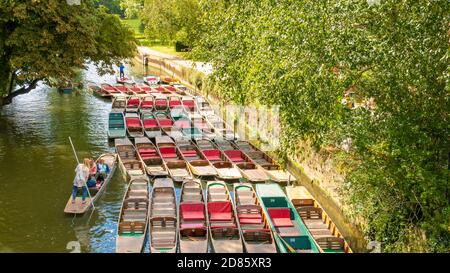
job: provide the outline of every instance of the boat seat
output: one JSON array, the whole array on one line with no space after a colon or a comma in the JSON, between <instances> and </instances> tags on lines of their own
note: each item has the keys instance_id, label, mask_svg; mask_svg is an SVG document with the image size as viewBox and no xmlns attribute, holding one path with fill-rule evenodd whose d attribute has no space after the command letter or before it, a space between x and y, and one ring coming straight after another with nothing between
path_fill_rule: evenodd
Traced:
<instances>
[{"instance_id":1,"label":"boat seat","mask_svg":"<svg viewBox=\"0 0 450 273\"><path fill-rule=\"evenodd\" d=\"M343 238L340 238L332 236L326 236L328 237L323 236L325 237L315 238L315 239L318 244L322 249L339 250L343 250L345 242Z\"/></svg>"},{"instance_id":2,"label":"boat seat","mask_svg":"<svg viewBox=\"0 0 450 273\"><path fill-rule=\"evenodd\" d=\"M206 229L205 223L203 222L196 222L194 223L181 223L180 228L181 229Z\"/></svg>"},{"instance_id":3,"label":"boat seat","mask_svg":"<svg viewBox=\"0 0 450 273\"><path fill-rule=\"evenodd\" d=\"M204 155L208 160L213 161L219 161L221 160L220 151L218 150L204 150L202 151Z\"/></svg>"},{"instance_id":4,"label":"boat seat","mask_svg":"<svg viewBox=\"0 0 450 273\"><path fill-rule=\"evenodd\" d=\"M250 242L259 242L257 243L266 242L271 243L272 241L270 230L266 229L258 229L256 230L243 230L243 236L245 240L245 241Z\"/></svg>"},{"instance_id":5,"label":"boat seat","mask_svg":"<svg viewBox=\"0 0 450 273\"><path fill-rule=\"evenodd\" d=\"M262 223L262 218L239 218L240 224L244 225L248 224L252 225L253 224L258 224Z\"/></svg>"},{"instance_id":6,"label":"boat seat","mask_svg":"<svg viewBox=\"0 0 450 273\"><path fill-rule=\"evenodd\" d=\"M238 211L238 215L239 219L262 219L262 215L259 212L255 213L239 213Z\"/></svg>"},{"instance_id":7,"label":"boat seat","mask_svg":"<svg viewBox=\"0 0 450 273\"><path fill-rule=\"evenodd\" d=\"M230 221L232 218L232 213L230 212L213 212L215 213L210 213L210 221Z\"/></svg>"},{"instance_id":8,"label":"boat seat","mask_svg":"<svg viewBox=\"0 0 450 273\"><path fill-rule=\"evenodd\" d=\"M161 147L159 150L162 157L165 158L176 158L178 157L176 152L176 148L174 147Z\"/></svg>"},{"instance_id":9,"label":"boat seat","mask_svg":"<svg viewBox=\"0 0 450 273\"><path fill-rule=\"evenodd\" d=\"M234 238L239 238L239 230L235 227L237 226L232 226L228 227L212 227L211 230L212 236L216 239L227 238L225 239Z\"/></svg>"},{"instance_id":10,"label":"boat seat","mask_svg":"<svg viewBox=\"0 0 450 273\"><path fill-rule=\"evenodd\" d=\"M268 208L268 212L271 219L275 227L290 227L295 226L290 218L290 209L288 208Z\"/></svg>"},{"instance_id":11,"label":"boat seat","mask_svg":"<svg viewBox=\"0 0 450 273\"><path fill-rule=\"evenodd\" d=\"M236 162L243 162L245 161L243 157L242 152L238 150L227 150L223 152L229 157L231 161Z\"/></svg>"}]
</instances>

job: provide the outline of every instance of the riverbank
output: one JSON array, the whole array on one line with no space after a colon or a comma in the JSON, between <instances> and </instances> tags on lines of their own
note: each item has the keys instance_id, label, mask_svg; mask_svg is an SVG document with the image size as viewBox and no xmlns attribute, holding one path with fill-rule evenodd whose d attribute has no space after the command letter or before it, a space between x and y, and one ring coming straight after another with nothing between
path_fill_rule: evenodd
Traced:
<instances>
[{"instance_id":1,"label":"riverbank","mask_svg":"<svg viewBox=\"0 0 450 273\"><path fill-rule=\"evenodd\" d=\"M306 187L332 218L351 246L357 252L365 252L367 243L357 225L349 219L339 196L338 187L338 183L344 179L336 170L333 170L329 159L324 159L319 155L315 153L305 143L303 149L303 155L293 155L288 158L287 164L287 168L296 178L298 185L302 185ZM223 102L216 97L214 92L211 92L205 84L206 77L212 72L212 68L210 64L200 62L196 62L162 52L157 51L141 45L138 49L138 55L134 58L142 64L147 57L148 64L178 79L197 93L207 97L212 104L217 109L224 113L225 109ZM247 126L246 130L251 129ZM259 146L259 143L253 143Z\"/></svg>"}]
</instances>

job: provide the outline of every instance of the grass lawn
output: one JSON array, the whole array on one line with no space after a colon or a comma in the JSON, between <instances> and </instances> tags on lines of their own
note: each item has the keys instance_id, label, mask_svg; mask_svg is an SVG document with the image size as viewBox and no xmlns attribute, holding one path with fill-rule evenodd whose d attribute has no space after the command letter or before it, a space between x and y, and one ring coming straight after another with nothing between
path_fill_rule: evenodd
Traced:
<instances>
[{"instance_id":1,"label":"grass lawn","mask_svg":"<svg viewBox=\"0 0 450 273\"><path fill-rule=\"evenodd\" d=\"M175 50L175 46L173 45L164 45L159 42L161 41L155 40L150 40L146 38L140 28L141 23L141 19L122 19L122 22L129 26L134 32L135 37L138 41L141 46L146 46L156 51L163 53L184 57L186 55L182 52L176 52Z\"/></svg>"}]
</instances>

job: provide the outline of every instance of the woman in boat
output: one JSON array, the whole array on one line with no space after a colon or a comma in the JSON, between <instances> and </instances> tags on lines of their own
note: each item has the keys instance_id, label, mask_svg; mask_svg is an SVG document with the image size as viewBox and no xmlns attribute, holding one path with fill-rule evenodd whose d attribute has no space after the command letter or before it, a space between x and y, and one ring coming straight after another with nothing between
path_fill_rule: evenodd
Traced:
<instances>
[{"instance_id":1,"label":"woman in boat","mask_svg":"<svg viewBox=\"0 0 450 273\"><path fill-rule=\"evenodd\" d=\"M102 183L104 180L108 175L110 171L109 165L105 163L103 158L101 158L98 163L96 167L97 167L97 183Z\"/></svg>"},{"instance_id":2,"label":"woman in boat","mask_svg":"<svg viewBox=\"0 0 450 273\"><path fill-rule=\"evenodd\" d=\"M85 204L85 200L88 194L86 186L86 182L89 177L89 173L90 161L89 159L85 158L82 164L78 164L78 165L75 170L76 173L75 178L73 184L72 199L72 203L75 203L76 198L78 191L79 188L82 188L82 204Z\"/></svg>"},{"instance_id":3,"label":"woman in boat","mask_svg":"<svg viewBox=\"0 0 450 273\"><path fill-rule=\"evenodd\" d=\"M96 167L95 161L91 158L90 160L89 158L89 177L87 182L87 186L90 187L95 187L96 185L97 165Z\"/></svg>"}]
</instances>

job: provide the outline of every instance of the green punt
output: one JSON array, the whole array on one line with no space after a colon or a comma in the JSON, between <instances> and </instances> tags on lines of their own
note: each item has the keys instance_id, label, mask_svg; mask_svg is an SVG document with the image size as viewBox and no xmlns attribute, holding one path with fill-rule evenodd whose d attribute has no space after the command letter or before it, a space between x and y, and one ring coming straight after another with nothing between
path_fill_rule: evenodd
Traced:
<instances>
[{"instance_id":1,"label":"green punt","mask_svg":"<svg viewBox=\"0 0 450 273\"><path fill-rule=\"evenodd\" d=\"M305 225L294 207L278 184L256 184L256 191L262 207L268 219L270 226L274 233L274 236L279 252L284 253L320 253L319 249Z\"/></svg>"},{"instance_id":2,"label":"green punt","mask_svg":"<svg viewBox=\"0 0 450 273\"><path fill-rule=\"evenodd\" d=\"M111 111L109 115L108 136L109 139L121 138L125 138L126 136L126 130L124 116L123 112L119 111Z\"/></svg>"}]
</instances>

